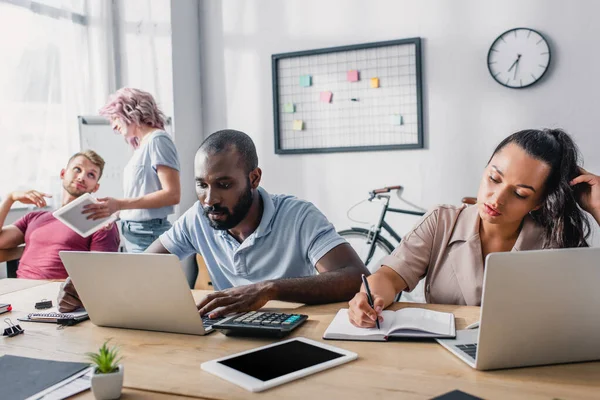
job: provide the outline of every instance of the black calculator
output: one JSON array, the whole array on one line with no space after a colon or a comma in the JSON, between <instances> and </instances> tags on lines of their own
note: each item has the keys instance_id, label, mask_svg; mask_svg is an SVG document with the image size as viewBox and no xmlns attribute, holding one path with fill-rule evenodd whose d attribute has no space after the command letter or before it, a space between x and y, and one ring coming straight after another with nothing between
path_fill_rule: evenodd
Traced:
<instances>
[{"instance_id":1,"label":"black calculator","mask_svg":"<svg viewBox=\"0 0 600 400\"><path fill-rule=\"evenodd\" d=\"M283 337L302 324L308 319L308 315L253 311L226 318L212 325L212 328L221 332L228 336L256 336Z\"/></svg>"}]
</instances>

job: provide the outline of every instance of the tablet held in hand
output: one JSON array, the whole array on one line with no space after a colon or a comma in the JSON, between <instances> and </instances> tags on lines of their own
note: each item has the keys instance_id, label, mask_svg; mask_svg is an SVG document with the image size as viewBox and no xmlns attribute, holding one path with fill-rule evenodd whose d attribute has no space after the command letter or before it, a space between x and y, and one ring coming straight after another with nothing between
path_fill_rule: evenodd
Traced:
<instances>
[{"instance_id":1,"label":"tablet held in hand","mask_svg":"<svg viewBox=\"0 0 600 400\"><path fill-rule=\"evenodd\" d=\"M53 213L53 216L83 237L87 237L99 230L109 223L114 221L117 219L116 215L112 215L109 217L95 220L87 219L87 215L82 213L86 205L93 204L99 204L98 200L88 193L86 193L61 208Z\"/></svg>"}]
</instances>

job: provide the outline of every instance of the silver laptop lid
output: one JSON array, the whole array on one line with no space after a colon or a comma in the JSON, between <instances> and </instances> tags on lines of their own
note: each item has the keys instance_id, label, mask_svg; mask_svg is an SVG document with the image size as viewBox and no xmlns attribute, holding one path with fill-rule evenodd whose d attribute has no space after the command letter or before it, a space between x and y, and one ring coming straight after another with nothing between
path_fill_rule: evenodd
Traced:
<instances>
[{"instance_id":1,"label":"silver laptop lid","mask_svg":"<svg viewBox=\"0 0 600 400\"><path fill-rule=\"evenodd\" d=\"M600 359L600 319L597 314L600 303L600 248L567 249L498 253L489 254L486 260L486 268L483 287L481 324L479 335L476 365L477 369L489 369L596 360Z\"/></svg>"},{"instance_id":2,"label":"silver laptop lid","mask_svg":"<svg viewBox=\"0 0 600 400\"><path fill-rule=\"evenodd\" d=\"M201 318L198 313L192 294L177 257L173 255L155 254L84 252L61 251L59 254L93 323L102 326L170 332L203 335L204 331Z\"/></svg>"}]
</instances>

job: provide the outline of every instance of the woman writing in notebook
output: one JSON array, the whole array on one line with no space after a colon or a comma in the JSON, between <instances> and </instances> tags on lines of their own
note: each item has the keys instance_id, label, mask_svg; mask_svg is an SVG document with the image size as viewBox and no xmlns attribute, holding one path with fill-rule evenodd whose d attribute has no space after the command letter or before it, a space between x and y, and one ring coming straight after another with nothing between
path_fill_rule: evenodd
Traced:
<instances>
[{"instance_id":1,"label":"woman writing in notebook","mask_svg":"<svg viewBox=\"0 0 600 400\"><path fill-rule=\"evenodd\" d=\"M151 94L137 89L129 88L122 88L115 93L99 113L111 121L114 131L123 136L126 143L135 150L124 170L124 199L117 199L109 197L100 199L100 204L88 206L85 212L89 214L88 219L100 219L119 212L122 231L128 252L142 252L161 234L167 231L172 226L166 217L174 212L174 206L180 202L180 167L178 154L174 142L168 133L164 130L165 118Z\"/></svg>"},{"instance_id":2,"label":"woman writing in notebook","mask_svg":"<svg viewBox=\"0 0 600 400\"><path fill-rule=\"evenodd\" d=\"M522 130L503 140L496 148L483 173L478 192L476 206L439 206L427 213L392 253L381 261L382 267L368 279L374 302L374 309L369 306L364 286L349 303L349 319L355 325L361 327L373 327L382 310L392 303L397 293L414 289L420 279L425 278L425 296L428 303L467 305L480 305L484 272L484 261L488 253L556 248L586 247L590 228L586 211L600 224L600 178L579 167L577 147L568 134L560 130Z\"/></svg>"}]
</instances>

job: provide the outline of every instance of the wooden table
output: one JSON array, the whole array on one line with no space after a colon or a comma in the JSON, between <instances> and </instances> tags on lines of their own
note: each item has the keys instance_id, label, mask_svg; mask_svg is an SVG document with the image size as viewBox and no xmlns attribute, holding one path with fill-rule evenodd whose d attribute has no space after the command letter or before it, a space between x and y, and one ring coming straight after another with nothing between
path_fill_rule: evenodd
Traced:
<instances>
[{"instance_id":1,"label":"wooden table","mask_svg":"<svg viewBox=\"0 0 600 400\"><path fill-rule=\"evenodd\" d=\"M120 398L122 400L165 400L169 399L182 400L187 400L198 399L198 397L192 397L176 395L171 393L168 394L164 393L152 392L133 389L123 388L122 394ZM89 390L69 398L71 399L80 400L94 400L95 398L90 389Z\"/></svg>"},{"instance_id":2,"label":"wooden table","mask_svg":"<svg viewBox=\"0 0 600 400\"><path fill-rule=\"evenodd\" d=\"M148 396L158 399L164 398L161 393L213 399L245 399L259 396L266 399L355 399L380 398L427 399L457 389L488 399L597 399L600 394L600 362L574 364L484 372L474 370L434 342L390 342L384 343L337 341L326 342L358 353L358 360L258 394L253 394L201 370L199 366L202 362L273 342L268 339L246 338L231 338L218 333L199 336L98 327L87 321L60 331L54 324L21 323L26 333L13 338L0 338L0 353L68 361L84 361L84 352L96 350L107 337L120 346L124 355L126 398L137 398L149 391ZM310 319L292 334L319 340L338 309L347 305L343 303L317 306L310 306L273 302L268 307L294 308L296 312L308 314ZM0 302L11 302L15 309L10 316L13 320L32 311L34 302L44 297L55 298L60 283L50 283L0 296ZM458 330L479 318L479 308L443 305L418 305L431 309L455 313ZM392 309L414 306L406 303L393 304ZM204 292L194 291L195 297L200 298ZM87 392L79 398L91 398Z\"/></svg>"},{"instance_id":3,"label":"wooden table","mask_svg":"<svg viewBox=\"0 0 600 400\"><path fill-rule=\"evenodd\" d=\"M0 296L3 295L37 286L49 284L49 281L39 280L21 279L9 278L0 279ZM51 299L55 303L56 296Z\"/></svg>"}]
</instances>

